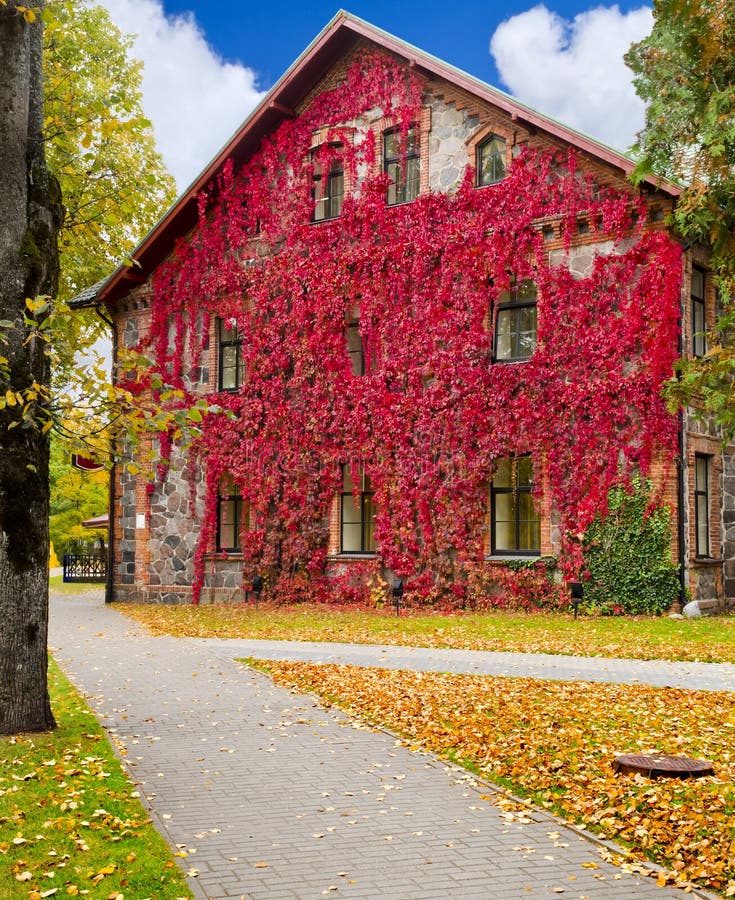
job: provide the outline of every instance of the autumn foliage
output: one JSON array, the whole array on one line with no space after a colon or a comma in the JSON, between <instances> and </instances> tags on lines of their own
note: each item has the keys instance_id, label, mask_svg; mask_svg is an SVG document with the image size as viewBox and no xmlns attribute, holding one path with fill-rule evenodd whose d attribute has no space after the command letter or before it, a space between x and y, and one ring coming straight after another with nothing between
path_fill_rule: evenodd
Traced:
<instances>
[{"instance_id":1,"label":"autumn foliage","mask_svg":"<svg viewBox=\"0 0 735 900\"><path fill-rule=\"evenodd\" d=\"M732 751L732 731L735 726L735 701L729 692L701 692L642 686L558 683L534 679L481 677L288 662L262 663L277 683L316 693L358 715L401 734L412 747L436 752L462 762L491 780L631 848L627 863L648 857L670 870L658 876L659 884L700 885L735 897L735 832L733 828L735 762ZM620 753L649 753L702 758L715 762L715 776L696 780L651 780L642 776L615 775L611 763Z\"/></svg>"},{"instance_id":2,"label":"autumn foliage","mask_svg":"<svg viewBox=\"0 0 735 900\"><path fill-rule=\"evenodd\" d=\"M477 190L470 172L454 193L427 193L402 206L386 206L387 176L377 173L377 134L365 124L378 118L394 122L404 136L418 120L425 86L420 75L382 55L356 57L341 84L316 96L299 117L282 122L240 172L227 171L200 201L200 225L156 276L150 341L159 371L191 403L198 394L188 374L202 362L213 317L222 318L241 333L246 380L239 391L214 398L227 414L208 414L190 451L206 468L207 496L196 563L195 598L201 588L216 525L216 496L222 478L231 476L249 508L249 528L243 540L244 578L264 572L269 595L280 599L326 598L334 584L326 580L327 512L341 485L341 463L366 472L375 491L377 570L384 566L403 578L415 598L473 602L473 585L481 583L486 547L488 488L498 457L530 453L534 462L536 500L559 519L562 569L572 575L580 569L579 535L605 505L609 489L674 451L675 423L658 395L675 359L681 251L665 234L643 231L644 210L633 196L600 186L581 169L573 152L564 158L526 148L514 161L502 183ZM528 278L538 289L538 333L536 353L521 364L493 363L494 312L500 293ZM570 246L581 217L607 246L585 277L574 277L562 258L550 260L538 222L554 222ZM340 157L348 188L339 218L312 223L314 172ZM345 341L345 326L359 316L366 374L353 375Z\"/></svg>"}]
</instances>

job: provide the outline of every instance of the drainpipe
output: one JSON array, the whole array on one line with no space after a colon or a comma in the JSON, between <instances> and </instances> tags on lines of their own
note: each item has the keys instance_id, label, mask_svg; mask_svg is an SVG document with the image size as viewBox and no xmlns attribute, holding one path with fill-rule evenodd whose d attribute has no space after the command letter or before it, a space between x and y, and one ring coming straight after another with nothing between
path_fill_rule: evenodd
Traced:
<instances>
[{"instance_id":1,"label":"drainpipe","mask_svg":"<svg viewBox=\"0 0 735 900\"><path fill-rule=\"evenodd\" d=\"M115 519L114 515L115 501L115 492L116 466L114 461L109 472L108 529L108 552L105 593L105 603L113 603L115 599L114 582L114 553L115 531Z\"/></svg>"},{"instance_id":2,"label":"drainpipe","mask_svg":"<svg viewBox=\"0 0 735 900\"><path fill-rule=\"evenodd\" d=\"M679 457L677 465L678 486L678 552L680 591L680 604L682 608L685 604L687 580L686 575L686 566L684 512L687 496L686 486L684 481L686 469L685 414L684 409L680 409L678 413L678 453ZM683 335L685 308L683 308L679 318L678 339L678 355L681 359L684 354ZM685 255L692 245L692 241L687 241L682 246L682 266L686 265Z\"/></svg>"},{"instance_id":3,"label":"drainpipe","mask_svg":"<svg viewBox=\"0 0 735 900\"><path fill-rule=\"evenodd\" d=\"M684 512L686 499L686 493L684 479L686 469L685 462L684 411L680 410L678 414L678 449L679 459L677 464L678 486L678 544L680 595L680 602L682 609L686 602L685 539ZM681 356L681 335L679 340Z\"/></svg>"}]
</instances>

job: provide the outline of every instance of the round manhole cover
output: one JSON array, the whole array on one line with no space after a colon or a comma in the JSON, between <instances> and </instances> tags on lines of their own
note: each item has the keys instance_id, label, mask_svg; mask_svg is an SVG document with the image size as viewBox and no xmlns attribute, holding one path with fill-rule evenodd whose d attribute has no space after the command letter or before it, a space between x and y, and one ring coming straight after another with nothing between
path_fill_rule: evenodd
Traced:
<instances>
[{"instance_id":1,"label":"round manhole cover","mask_svg":"<svg viewBox=\"0 0 735 900\"><path fill-rule=\"evenodd\" d=\"M661 755L624 754L616 757L613 763L613 771L625 774L637 773L642 774L650 778L666 777L675 778L696 778L715 774L711 762L684 757L676 757Z\"/></svg>"}]
</instances>

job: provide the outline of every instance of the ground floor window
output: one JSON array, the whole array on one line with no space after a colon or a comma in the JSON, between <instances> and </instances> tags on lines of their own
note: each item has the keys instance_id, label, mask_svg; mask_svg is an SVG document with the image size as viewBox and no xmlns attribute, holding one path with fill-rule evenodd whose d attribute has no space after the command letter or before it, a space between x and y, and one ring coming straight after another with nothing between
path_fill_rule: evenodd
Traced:
<instances>
[{"instance_id":1,"label":"ground floor window","mask_svg":"<svg viewBox=\"0 0 735 900\"><path fill-rule=\"evenodd\" d=\"M499 458L491 487L491 544L493 553L503 555L535 555L540 553L540 517L535 507L532 494L533 484L533 469L531 456Z\"/></svg>"},{"instance_id":2,"label":"ground floor window","mask_svg":"<svg viewBox=\"0 0 735 900\"><path fill-rule=\"evenodd\" d=\"M217 513L216 546L217 552L242 552L242 534L247 528L246 514L247 510L242 496L233 492L218 496Z\"/></svg>"},{"instance_id":3,"label":"ground floor window","mask_svg":"<svg viewBox=\"0 0 735 900\"><path fill-rule=\"evenodd\" d=\"M710 502L710 457L703 454L695 454L695 515L696 553L697 557L710 557L710 533L709 524Z\"/></svg>"},{"instance_id":4,"label":"ground floor window","mask_svg":"<svg viewBox=\"0 0 735 900\"><path fill-rule=\"evenodd\" d=\"M359 485L354 485L349 465L343 465L342 470L343 479L340 500L340 553L375 554L375 509L373 493L368 476L361 469Z\"/></svg>"}]
</instances>

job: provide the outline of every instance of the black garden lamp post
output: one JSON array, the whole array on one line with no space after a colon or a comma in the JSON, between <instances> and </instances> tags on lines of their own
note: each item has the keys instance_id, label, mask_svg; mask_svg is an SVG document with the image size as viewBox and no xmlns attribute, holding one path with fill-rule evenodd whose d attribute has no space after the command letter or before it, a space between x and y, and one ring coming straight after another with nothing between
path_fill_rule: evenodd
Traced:
<instances>
[{"instance_id":1,"label":"black garden lamp post","mask_svg":"<svg viewBox=\"0 0 735 900\"><path fill-rule=\"evenodd\" d=\"M262 576L256 574L252 579L251 587L251 591L254 595L255 599L255 608L258 609L258 604L263 588L263 580Z\"/></svg>"},{"instance_id":2,"label":"black garden lamp post","mask_svg":"<svg viewBox=\"0 0 735 900\"><path fill-rule=\"evenodd\" d=\"M579 607L583 600L584 594L583 584L577 581L573 581L569 583L571 594L571 603L573 610L575 619L577 618Z\"/></svg>"},{"instance_id":3,"label":"black garden lamp post","mask_svg":"<svg viewBox=\"0 0 735 900\"><path fill-rule=\"evenodd\" d=\"M398 578L393 580L392 585L392 601L395 607L396 615L400 616L400 607L404 591L403 579Z\"/></svg>"}]
</instances>

